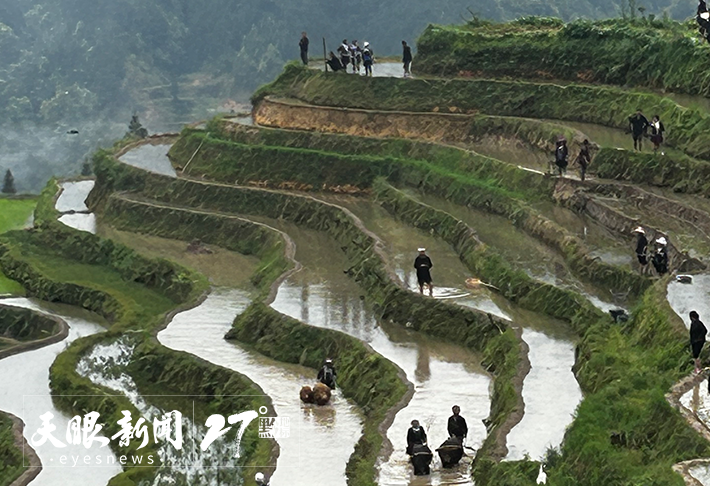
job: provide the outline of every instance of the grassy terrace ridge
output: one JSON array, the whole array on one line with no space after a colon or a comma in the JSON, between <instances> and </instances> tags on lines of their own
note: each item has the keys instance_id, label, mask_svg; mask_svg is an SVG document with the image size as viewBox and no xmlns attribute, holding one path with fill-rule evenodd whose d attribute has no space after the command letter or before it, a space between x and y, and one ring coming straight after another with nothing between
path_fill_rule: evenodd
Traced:
<instances>
[{"instance_id":1,"label":"grassy terrace ridge","mask_svg":"<svg viewBox=\"0 0 710 486\"><path fill-rule=\"evenodd\" d=\"M378 240L350 213L337 206L306 197L278 192L168 178L129 167L104 154L95 159L98 193L108 194L116 190L136 190L143 195L174 204L192 205L228 213L252 214L283 219L308 228L325 232L340 244L351 266L349 272L366 291L366 295L381 317L402 324L407 323L415 330L451 341L482 353L484 365L495 374L489 434L478 454L481 462L493 461L505 455L504 441L506 433L521 418L520 389L523 371L522 346L519 334L491 316L425 298L400 287L385 265ZM253 314L243 314L234 322L248 327L244 320L256 319L269 326L286 327L296 326L297 321L285 319L267 306L257 307ZM370 469L357 466L358 475L366 475L364 484L371 484L378 447L366 446L367 458L355 462L369 465ZM375 431L367 426L363 443L380 443L381 437L372 435ZM113 218L120 214L111 211L112 200L102 205ZM279 356L283 355L281 348L271 349ZM285 332L284 336L296 337L293 333Z\"/></svg>"},{"instance_id":2,"label":"grassy terrace ridge","mask_svg":"<svg viewBox=\"0 0 710 486\"><path fill-rule=\"evenodd\" d=\"M667 90L680 93L710 95L710 78L707 71L707 59L710 49L699 37L697 24L693 20L682 22L650 18L626 19L609 19L594 21L580 19L567 23L555 18L523 17L508 23L492 23L484 21L458 26L430 25L417 40L416 73L440 76L474 75L478 77L506 77L530 79L550 79Z\"/></svg>"},{"instance_id":3,"label":"grassy terrace ridge","mask_svg":"<svg viewBox=\"0 0 710 486\"><path fill-rule=\"evenodd\" d=\"M30 294L45 300L58 301L92 310L107 318L111 324L108 332L79 339L57 357L50 370L50 386L54 393L56 406L69 413L84 413L89 410L98 411L106 422L108 435L117 432L121 409L131 411L134 417L140 414L129 401L77 374L76 367L79 360L97 344L111 342L130 329L138 345L133 360L140 359L142 363L153 361L150 367L134 366L130 369L140 390L151 390L150 384L161 383L161 393L180 395L235 395L236 399L198 400L197 411L200 416L213 413L232 414L235 410L254 409L271 403L262 399L239 396L264 394L253 383L237 373L207 363L184 353L174 352L158 344L150 335L164 325L167 313L179 306L193 305L207 286L204 278L170 262L147 259L128 249L85 232L74 230L56 222L53 207L58 188L55 181L50 181L39 202L36 218L39 227L31 231L5 233L0 239L0 268L24 285ZM243 443L246 464L267 464L273 456L270 443L259 439L255 427L245 433ZM131 486L153 477L156 469L129 466L112 480L110 485ZM114 441L112 446L117 454L140 455L155 454L154 445L138 451L135 440L129 447L121 447ZM53 239L52 250L46 244L49 234ZM186 414L192 414L191 407L182 411ZM166 267L176 271L166 274Z\"/></svg>"},{"instance_id":4,"label":"grassy terrace ridge","mask_svg":"<svg viewBox=\"0 0 710 486\"><path fill-rule=\"evenodd\" d=\"M67 337L69 329L67 323L62 319L29 309L4 304L0 299L0 359L29 350L36 349L61 341Z\"/></svg>"},{"instance_id":5,"label":"grassy terrace ridge","mask_svg":"<svg viewBox=\"0 0 710 486\"><path fill-rule=\"evenodd\" d=\"M256 177L260 180L269 179L275 183L291 181L301 183L309 181L320 187L334 174L338 174L337 180L345 180L349 175L361 189L369 188L377 175L386 175L389 181L397 185L411 186L457 203L507 217L529 234L556 248L563 256L572 270L585 279L604 283L615 291L637 296L649 285L649 280L630 270L605 263L591 256L589 250L581 239L571 235L563 228L526 204L524 195L508 189L508 184L513 188L530 179L530 173L487 157L467 158L464 165L455 159L467 153L452 148L453 159L435 163L404 158L381 158L370 156L348 156L356 159L368 169L353 174L352 167L331 163L338 154L297 148L248 145L214 138L205 132L186 131L183 137L174 144L171 154L176 164L184 164L198 148L206 155L193 157L207 178L212 172L209 167L212 160L219 157L219 177L228 183L248 177ZM184 197L191 192L189 180L157 178L163 182L133 184L135 171L123 167L121 177L108 174L116 166L107 159L96 167L101 179L113 178L118 181L126 181L126 188L148 188L147 197ZM230 191L227 187L215 187L211 190L200 188L206 192L202 204L215 198L218 193ZM536 176L544 188L550 180ZM249 153L247 163L242 165L242 155ZM166 184L177 189L160 188ZM387 146L391 141L383 141L381 146ZM222 208L224 203L219 202L217 207ZM280 155L274 158L275 150ZM454 172L448 167L457 167ZM543 192L537 197L546 197Z\"/></svg>"},{"instance_id":6,"label":"grassy terrace ridge","mask_svg":"<svg viewBox=\"0 0 710 486\"><path fill-rule=\"evenodd\" d=\"M683 107L669 99L657 94L631 91L613 87L572 84L564 86L558 84L511 80L463 78L457 79L427 79L373 78L354 76L340 76L301 67L293 63L287 65L282 73L275 81L260 88L251 99L255 105L266 96L297 99L311 104L377 110L394 110L414 112L448 111L462 113L483 113L489 115L510 116L583 122L624 129L628 126L628 117L640 106L647 113L658 114L666 126L674 128L666 134L666 145L680 149L690 156L710 160L710 114ZM358 97L349 96L357 91Z\"/></svg>"},{"instance_id":7,"label":"grassy terrace ridge","mask_svg":"<svg viewBox=\"0 0 710 486\"><path fill-rule=\"evenodd\" d=\"M13 428L13 423L10 417L0 411L0 486L9 486L26 470L23 466L23 452L16 446Z\"/></svg>"},{"instance_id":8,"label":"grassy terrace ridge","mask_svg":"<svg viewBox=\"0 0 710 486\"><path fill-rule=\"evenodd\" d=\"M31 216L36 204L36 198L20 196L16 197L8 197L4 195L0 197L0 234L12 230L21 228L27 222ZM8 278L0 271L0 295L5 294L22 295L23 291L22 287L12 280Z\"/></svg>"}]
</instances>

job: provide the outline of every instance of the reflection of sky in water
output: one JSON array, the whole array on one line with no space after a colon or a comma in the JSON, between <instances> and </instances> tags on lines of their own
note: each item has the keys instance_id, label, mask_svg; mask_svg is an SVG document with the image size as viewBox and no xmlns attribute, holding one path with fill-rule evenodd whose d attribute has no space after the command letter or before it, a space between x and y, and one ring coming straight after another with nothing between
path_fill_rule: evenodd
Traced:
<instances>
[{"instance_id":1,"label":"reflection of sky in water","mask_svg":"<svg viewBox=\"0 0 710 486\"><path fill-rule=\"evenodd\" d=\"M76 213L74 214L68 214L62 215L59 219L60 222L76 230L85 231L94 234L96 233L96 219L94 214Z\"/></svg>"},{"instance_id":2,"label":"reflection of sky in water","mask_svg":"<svg viewBox=\"0 0 710 486\"><path fill-rule=\"evenodd\" d=\"M410 381L415 384L415 393L409 404L396 415L394 423L388 431L388 436L394 447L393 455L381 466L379 484L390 486L410 483L411 467L405 452L406 436L411 420L418 419L427 429L430 445L434 449L448 438L446 426L452 405L459 404L470 428L468 446L479 447L486 434L482 421L489 413L489 393L490 379L479 371L474 372L470 370L474 363L463 364L456 355L446 355L446 348L455 348L455 352L473 362L478 360L461 348L445 345L440 348L431 346L420 335L409 333L398 326L391 326L391 336L378 324L371 312L359 298L359 291L344 292L342 287L331 287L328 282L322 283L314 276L302 271L281 286L273 307L279 311L313 325L340 330L370 344L374 350L402 368ZM432 471L431 484L472 484L466 466L442 471L437 470L438 455Z\"/></svg>"},{"instance_id":3,"label":"reflection of sky in water","mask_svg":"<svg viewBox=\"0 0 710 486\"><path fill-rule=\"evenodd\" d=\"M689 311L695 310L699 314L700 318L706 325L706 327L710 326L710 274L693 275L691 284L683 284L676 281L671 281L667 288L667 299L670 305L676 313L680 316L687 327L690 327Z\"/></svg>"},{"instance_id":4,"label":"reflection of sky in water","mask_svg":"<svg viewBox=\"0 0 710 486\"><path fill-rule=\"evenodd\" d=\"M55 208L60 212L75 211L88 211L85 201L94 186L95 182L92 180L84 180L86 181L66 182L60 184L62 191L56 202Z\"/></svg>"},{"instance_id":5,"label":"reflection of sky in water","mask_svg":"<svg viewBox=\"0 0 710 486\"><path fill-rule=\"evenodd\" d=\"M149 144L144 144L130 150L120 157L119 160L126 164L156 173L169 176L176 177L176 173L170 161L167 156L172 144L159 144L155 145Z\"/></svg>"},{"instance_id":6,"label":"reflection of sky in water","mask_svg":"<svg viewBox=\"0 0 710 486\"><path fill-rule=\"evenodd\" d=\"M680 399L680 404L695 414L706 426L710 426L710 397L706 380L683 395ZM691 475L699 481L704 486L710 486L710 464L699 464L690 468Z\"/></svg>"},{"instance_id":7,"label":"reflection of sky in water","mask_svg":"<svg viewBox=\"0 0 710 486\"><path fill-rule=\"evenodd\" d=\"M344 398L336 391L329 405L321 407L301 404L298 394L302 386L315 384L315 370L287 365L266 358L259 354L250 352L224 339L224 334L230 329L233 319L245 309L249 303L247 293L237 290L215 289L202 304L195 308L177 314L168 327L158 335L159 341L169 348L190 353L217 365L242 373L257 384L272 400L277 416L290 418L290 437L277 439L280 449L276 470L270 482L271 486L313 486L313 466L318 468L318 484L345 486L345 466L361 434L362 421L355 405ZM268 479L270 469L260 468L265 471Z\"/></svg>"},{"instance_id":8,"label":"reflection of sky in water","mask_svg":"<svg viewBox=\"0 0 710 486\"><path fill-rule=\"evenodd\" d=\"M64 319L70 327L69 335L64 341L35 350L8 357L0 360L0 376L13 378L4 380L0 389L0 409L20 417L25 424L24 434L28 441L41 425L40 415L50 412L54 415L52 422L56 427L54 436L66 444L65 436L70 417L56 409L50 395L49 382L49 369L58 354L64 350L70 343L81 337L98 333L104 330L99 324L77 317L61 313L57 314ZM108 447L99 449L97 445L88 450L82 445L69 445L65 448L56 448L49 441L42 445L34 447L42 463L43 467L37 478L30 484L44 486L64 486L68 485L105 486L111 478L122 471L114 455ZM44 311L44 305L24 298L12 298L0 300L4 304ZM88 466L83 463L83 459L87 454L91 455L92 466ZM97 467L94 464L96 455L102 456L102 465ZM67 467L73 463L71 457L80 457L76 467ZM61 456L67 456L67 466L61 466ZM109 459L115 462L108 465Z\"/></svg>"}]
</instances>

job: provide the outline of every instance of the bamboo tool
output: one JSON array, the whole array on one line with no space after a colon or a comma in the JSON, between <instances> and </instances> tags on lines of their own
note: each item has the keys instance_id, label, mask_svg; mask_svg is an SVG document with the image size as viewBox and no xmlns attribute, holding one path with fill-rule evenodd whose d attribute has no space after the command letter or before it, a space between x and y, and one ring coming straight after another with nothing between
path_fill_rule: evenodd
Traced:
<instances>
[{"instance_id":1,"label":"bamboo tool","mask_svg":"<svg viewBox=\"0 0 710 486\"><path fill-rule=\"evenodd\" d=\"M500 290L500 289L490 284L483 282L479 279L475 278L468 278L465 282L467 287L472 288L474 289L479 287L480 286L485 286L496 290Z\"/></svg>"},{"instance_id":2,"label":"bamboo tool","mask_svg":"<svg viewBox=\"0 0 710 486\"><path fill-rule=\"evenodd\" d=\"M328 72L327 53L325 37L323 37L323 44L324 58L325 68L325 72Z\"/></svg>"}]
</instances>

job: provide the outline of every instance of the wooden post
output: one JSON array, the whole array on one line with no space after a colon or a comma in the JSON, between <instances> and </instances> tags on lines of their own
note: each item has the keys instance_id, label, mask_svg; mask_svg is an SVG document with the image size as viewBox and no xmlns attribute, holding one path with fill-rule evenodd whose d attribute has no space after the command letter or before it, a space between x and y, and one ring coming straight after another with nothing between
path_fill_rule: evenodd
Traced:
<instances>
[{"instance_id":1,"label":"wooden post","mask_svg":"<svg viewBox=\"0 0 710 486\"><path fill-rule=\"evenodd\" d=\"M324 36L323 38L323 44L324 58L325 68L325 72L328 72L327 53L326 48L326 42Z\"/></svg>"}]
</instances>

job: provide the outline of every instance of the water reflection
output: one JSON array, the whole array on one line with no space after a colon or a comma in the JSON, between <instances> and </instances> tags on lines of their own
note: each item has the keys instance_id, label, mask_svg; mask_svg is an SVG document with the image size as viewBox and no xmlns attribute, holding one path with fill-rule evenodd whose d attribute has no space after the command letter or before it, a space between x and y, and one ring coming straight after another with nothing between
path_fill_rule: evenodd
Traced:
<instances>
[{"instance_id":1,"label":"water reflection","mask_svg":"<svg viewBox=\"0 0 710 486\"><path fill-rule=\"evenodd\" d=\"M149 171L168 176L176 177L176 173L167 155L172 145L164 143L158 144L152 144L148 143L139 146L130 150L118 158L123 163Z\"/></svg>"}]
</instances>

